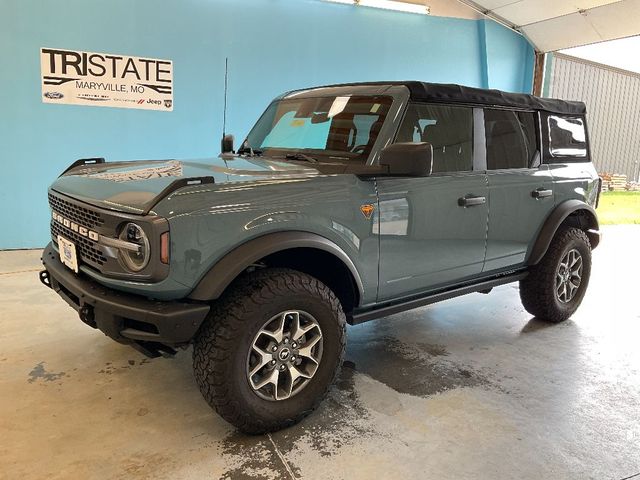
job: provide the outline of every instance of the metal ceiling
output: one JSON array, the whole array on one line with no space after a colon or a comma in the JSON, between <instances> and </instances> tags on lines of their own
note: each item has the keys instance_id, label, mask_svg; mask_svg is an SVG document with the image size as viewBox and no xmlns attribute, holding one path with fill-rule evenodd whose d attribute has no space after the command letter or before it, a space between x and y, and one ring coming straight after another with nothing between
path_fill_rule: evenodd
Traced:
<instances>
[{"instance_id":1,"label":"metal ceiling","mask_svg":"<svg viewBox=\"0 0 640 480\"><path fill-rule=\"evenodd\" d=\"M457 0L476 11L525 35L538 51L547 52L636 35L640 34L640 0Z\"/></svg>"},{"instance_id":2,"label":"metal ceiling","mask_svg":"<svg viewBox=\"0 0 640 480\"><path fill-rule=\"evenodd\" d=\"M424 5L429 7L431 15L473 19L488 17L524 35L539 52L550 52L595 43L640 35L640 0L391 0L390 5L394 2ZM329 0L334 1L358 2L358 0Z\"/></svg>"}]
</instances>

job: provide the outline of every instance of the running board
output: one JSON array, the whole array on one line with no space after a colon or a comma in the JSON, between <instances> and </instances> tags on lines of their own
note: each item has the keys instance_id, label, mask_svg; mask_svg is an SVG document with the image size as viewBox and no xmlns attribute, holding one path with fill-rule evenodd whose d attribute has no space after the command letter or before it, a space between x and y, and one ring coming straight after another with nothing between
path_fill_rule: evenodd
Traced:
<instances>
[{"instance_id":1,"label":"running board","mask_svg":"<svg viewBox=\"0 0 640 480\"><path fill-rule=\"evenodd\" d=\"M526 270L520 272L512 273L471 284L463 286L428 294L424 296L416 297L406 300L395 302L390 302L374 308L361 311L356 310L348 318L348 323L354 325L427 305L450 299L470 293L486 291L498 286L518 281L524 278L529 274Z\"/></svg>"}]
</instances>

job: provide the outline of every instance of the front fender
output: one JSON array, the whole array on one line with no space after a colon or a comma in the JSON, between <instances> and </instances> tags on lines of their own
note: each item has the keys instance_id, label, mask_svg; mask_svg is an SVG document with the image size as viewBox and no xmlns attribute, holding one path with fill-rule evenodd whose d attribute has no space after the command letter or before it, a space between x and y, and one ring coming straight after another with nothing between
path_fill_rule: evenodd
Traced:
<instances>
[{"instance_id":1,"label":"front fender","mask_svg":"<svg viewBox=\"0 0 640 480\"><path fill-rule=\"evenodd\" d=\"M189 296L192 300L207 301L214 300L220 297L233 280L248 267L268 255L293 248L313 248L327 252L339 258L349 270L353 277L361 299L364 293L363 282L354 264L347 254L337 245L324 237L310 232L289 231L268 234L252 239L231 251L216 263L204 276Z\"/></svg>"}]
</instances>

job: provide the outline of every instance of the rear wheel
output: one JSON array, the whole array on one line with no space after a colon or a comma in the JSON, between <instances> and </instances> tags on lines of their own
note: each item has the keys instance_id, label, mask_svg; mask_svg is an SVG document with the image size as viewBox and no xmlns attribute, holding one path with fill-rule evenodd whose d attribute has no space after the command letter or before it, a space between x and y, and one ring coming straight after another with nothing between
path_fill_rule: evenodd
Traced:
<instances>
[{"instance_id":1,"label":"rear wheel","mask_svg":"<svg viewBox=\"0 0 640 480\"><path fill-rule=\"evenodd\" d=\"M315 409L325 395L338 372L344 352L346 331L345 315L335 294L325 285L313 277L296 271L284 269L267 269L247 276L236 284L215 306L199 332L194 345L194 370L197 383L207 402L225 419L246 433L256 434L277 430L294 424Z\"/></svg>"},{"instance_id":2,"label":"rear wheel","mask_svg":"<svg viewBox=\"0 0 640 480\"><path fill-rule=\"evenodd\" d=\"M567 228L557 232L547 252L539 264L531 267L529 275L524 279L520 281L520 294L523 305L528 312L540 319L555 322L561 322L569 318L577 309L582 301L589 282L591 266L591 249L589 240L584 231L576 228Z\"/></svg>"}]
</instances>

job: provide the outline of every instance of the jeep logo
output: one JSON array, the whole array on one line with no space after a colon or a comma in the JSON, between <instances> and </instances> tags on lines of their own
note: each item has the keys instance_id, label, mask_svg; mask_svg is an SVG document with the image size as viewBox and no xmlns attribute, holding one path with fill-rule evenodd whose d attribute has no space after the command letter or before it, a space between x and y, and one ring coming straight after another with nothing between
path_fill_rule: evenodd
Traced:
<instances>
[{"instance_id":1,"label":"jeep logo","mask_svg":"<svg viewBox=\"0 0 640 480\"><path fill-rule=\"evenodd\" d=\"M147 102L148 104L161 105L162 105L162 102L159 100L148 99Z\"/></svg>"}]
</instances>

